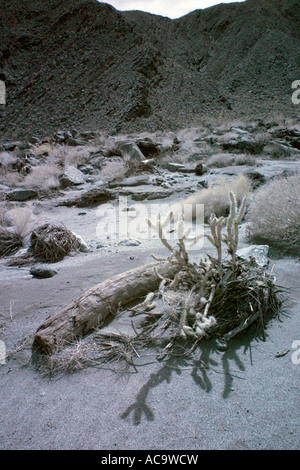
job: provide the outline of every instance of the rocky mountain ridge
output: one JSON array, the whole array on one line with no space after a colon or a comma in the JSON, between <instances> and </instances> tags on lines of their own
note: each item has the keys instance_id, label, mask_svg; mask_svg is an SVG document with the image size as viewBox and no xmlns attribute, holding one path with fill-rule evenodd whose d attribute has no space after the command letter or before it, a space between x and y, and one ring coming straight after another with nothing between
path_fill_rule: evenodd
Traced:
<instances>
[{"instance_id":1,"label":"rocky mountain ridge","mask_svg":"<svg viewBox=\"0 0 300 470\"><path fill-rule=\"evenodd\" d=\"M196 125L204 118L267 118L279 113L287 117L299 114L297 106L291 102L292 82L300 77L300 3L296 0L248 0L242 3L219 5L203 10L197 10L177 20L137 11L120 12L109 5L92 0L52 0L45 2L27 0L21 3L16 0L8 2L1 1L0 34L3 39L0 46L0 79L6 82L7 102L0 124L1 138L16 138L35 134L46 136L61 128L84 130L99 129L111 132L131 132L169 130Z\"/></svg>"}]
</instances>

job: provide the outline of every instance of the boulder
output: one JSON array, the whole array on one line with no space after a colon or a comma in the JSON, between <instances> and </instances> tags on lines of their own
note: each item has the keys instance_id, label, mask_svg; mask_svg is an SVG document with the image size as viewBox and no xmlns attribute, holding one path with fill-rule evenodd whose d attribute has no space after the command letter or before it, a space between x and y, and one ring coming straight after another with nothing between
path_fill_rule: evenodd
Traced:
<instances>
[{"instance_id":1,"label":"boulder","mask_svg":"<svg viewBox=\"0 0 300 470\"><path fill-rule=\"evenodd\" d=\"M145 160L145 157L135 142L129 141L122 141L124 142L120 142L116 143L116 150L120 152L121 152L122 155L124 159L131 160L129 161L134 160L139 162Z\"/></svg>"},{"instance_id":2,"label":"boulder","mask_svg":"<svg viewBox=\"0 0 300 470\"><path fill-rule=\"evenodd\" d=\"M22 189L17 189L10 191L6 194L6 198L11 201L24 201L32 199L37 197L38 195L37 191L32 189L20 188Z\"/></svg>"},{"instance_id":3,"label":"boulder","mask_svg":"<svg viewBox=\"0 0 300 470\"><path fill-rule=\"evenodd\" d=\"M43 265L39 266L34 266L30 269L30 273L33 277L40 278L48 278L53 277L56 273L57 275L57 271L46 266L41 266Z\"/></svg>"},{"instance_id":4,"label":"boulder","mask_svg":"<svg viewBox=\"0 0 300 470\"><path fill-rule=\"evenodd\" d=\"M256 154L261 152L263 148L263 143L261 143L257 141L250 136L243 136L236 139L232 139L227 142L220 143L223 150L235 152L241 152L245 153Z\"/></svg>"},{"instance_id":5,"label":"boulder","mask_svg":"<svg viewBox=\"0 0 300 470\"><path fill-rule=\"evenodd\" d=\"M89 207L98 206L99 204L106 203L116 198L116 194L114 192L107 189L103 187L93 188L74 198L62 201L59 205L64 206L70 207L74 206L79 207Z\"/></svg>"},{"instance_id":6,"label":"boulder","mask_svg":"<svg viewBox=\"0 0 300 470\"><path fill-rule=\"evenodd\" d=\"M72 166L68 166L63 172L60 176L59 178L62 188L66 188L72 186L76 186L85 183L85 179L84 175L81 171L76 168Z\"/></svg>"},{"instance_id":7,"label":"boulder","mask_svg":"<svg viewBox=\"0 0 300 470\"><path fill-rule=\"evenodd\" d=\"M150 138L146 138L144 139L137 139L136 143L138 147L146 158L150 158L154 157L158 155L160 151L160 145L156 143L154 143Z\"/></svg>"},{"instance_id":8,"label":"boulder","mask_svg":"<svg viewBox=\"0 0 300 470\"><path fill-rule=\"evenodd\" d=\"M270 141L268 145L264 147L264 152L269 155L273 156L275 158L298 157L300 156L300 150L297 149L289 145L287 142L278 140L273 140L275 141Z\"/></svg>"}]
</instances>

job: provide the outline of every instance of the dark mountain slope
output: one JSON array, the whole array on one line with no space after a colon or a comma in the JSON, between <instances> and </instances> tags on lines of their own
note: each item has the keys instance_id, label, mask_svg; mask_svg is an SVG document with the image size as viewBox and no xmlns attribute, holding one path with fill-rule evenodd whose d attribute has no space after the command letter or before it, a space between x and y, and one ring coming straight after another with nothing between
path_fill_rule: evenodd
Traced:
<instances>
[{"instance_id":1,"label":"dark mountain slope","mask_svg":"<svg viewBox=\"0 0 300 470\"><path fill-rule=\"evenodd\" d=\"M9 1L0 0L0 79L5 80L7 91L6 113L0 124L2 134L13 137L36 133L46 135L60 128L101 129L111 131L134 131L164 129L173 129L197 124L203 116L236 118L240 117L259 118L277 112L287 115L300 113L291 101L291 83L300 77L300 3L294 0L249 0L244 3L220 5L204 10L198 10L176 20L140 12L119 12L110 6L93 0L53 0L42 2L37 0Z\"/></svg>"}]
</instances>

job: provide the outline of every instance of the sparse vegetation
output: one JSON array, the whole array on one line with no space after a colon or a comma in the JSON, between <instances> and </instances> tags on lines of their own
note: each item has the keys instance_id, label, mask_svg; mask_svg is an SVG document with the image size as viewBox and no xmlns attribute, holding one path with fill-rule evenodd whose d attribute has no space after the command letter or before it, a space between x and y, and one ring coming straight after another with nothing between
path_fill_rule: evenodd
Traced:
<instances>
[{"instance_id":1,"label":"sparse vegetation","mask_svg":"<svg viewBox=\"0 0 300 470\"><path fill-rule=\"evenodd\" d=\"M296 174L288 177L274 180L258 189L249 205L247 217L249 238L254 241L267 243L283 251L299 254L300 244L300 200L299 196L300 178L300 174Z\"/></svg>"},{"instance_id":2,"label":"sparse vegetation","mask_svg":"<svg viewBox=\"0 0 300 470\"><path fill-rule=\"evenodd\" d=\"M1 212L0 216L1 220L0 231L0 257L9 255L13 253L18 249L23 246L24 239L30 232L32 228L32 209L29 207L22 207L8 208L4 203L1 207Z\"/></svg>"},{"instance_id":3,"label":"sparse vegetation","mask_svg":"<svg viewBox=\"0 0 300 470\"><path fill-rule=\"evenodd\" d=\"M46 164L32 168L32 171L24 179L22 183L24 187L36 189L45 191L50 190L58 189L60 186L59 176L62 171L54 164Z\"/></svg>"},{"instance_id":4,"label":"sparse vegetation","mask_svg":"<svg viewBox=\"0 0 300 470\"><path fill-rule=\"evenodd\" d=\"M79 250L79 243L77 238L73 233L63 226L59 226L48 224L46 224L34 230L31 234L31 250L35 258L46 261L54 262L62 259L73 251Z\"/></svg>"},{"instance_id":5,"label":"sparse vegetation","mask_svg":"<svg viewBox=\"0 0 300 470\"><path fill-rule=\"evenodd\" d=\"M252 193L252 188L250 180L242 174L229 180L221 178L214 183L209 185L209 187L202 190L184 200L180 205L176 205L174 208L175 213L181 210L184 205L189 205L191 208L190 218L196 217L197 204L204 205L204 216L207 221L212 213L213 213L219 216L228 214L229 206L229 201L228 196L230 191L233 191L236 195L238 202L241 202L244 196L248 196Z\"/></svg>"},{"instance_id":6,"label":"sparse vegetation","mask_svg":"<svg viewBox=\"0 0 300 470\"><path fill-rule=\"evenodd\" d=\"M208 167L214 167L221 168L229 166L233 166L236 165L241 166L243 165L252 166L256 165L256 160L253 155L245 154L234 154L218 153L208 158L205 162Z\"/></svg>"}]
</instances>

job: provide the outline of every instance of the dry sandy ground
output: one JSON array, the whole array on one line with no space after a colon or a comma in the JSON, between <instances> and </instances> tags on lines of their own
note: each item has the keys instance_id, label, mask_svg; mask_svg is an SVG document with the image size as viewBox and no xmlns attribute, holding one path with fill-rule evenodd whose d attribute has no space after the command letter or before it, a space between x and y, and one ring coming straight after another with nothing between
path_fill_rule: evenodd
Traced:
<instances>
[{"instance_id":1,"label":"dry sandy ground","mask_svg":"<svg viewBox=\"0 0 300 470\"><path fill-rule=\"evenodd\" d=\"M295 348L295 341L300 341L299 286L300 263L292 257L273 261L279 284L290 288L288 315L268 323L265 341L254 339L247 334L231 343L227 351L219 351L210 343L204 343L198 362L189 362L179 357L160 364L151 357L141 361L149 364L138 367L137 372L124 373L103 367L90 367L72 374L61 374L51 379L42 375L32 363L30 350L24 349L13 355L0 368L1 381L0 394L0 448L4 450L35 449L157 450L248 449L300 449L299 387L300 355ZM1 292L1 337L5 342L7 351L11 351L20 340L33 333L46 318L55 313L91 286L111 276L151 261L151 252L167 254L161 248L141 243L139 247L120 247L116 249L101 249L89 254L82 253L58 263L58 274L49 279L35 279L29 273L29 267L3 269L0 280Z\"/></svg>"}]
</instances>

